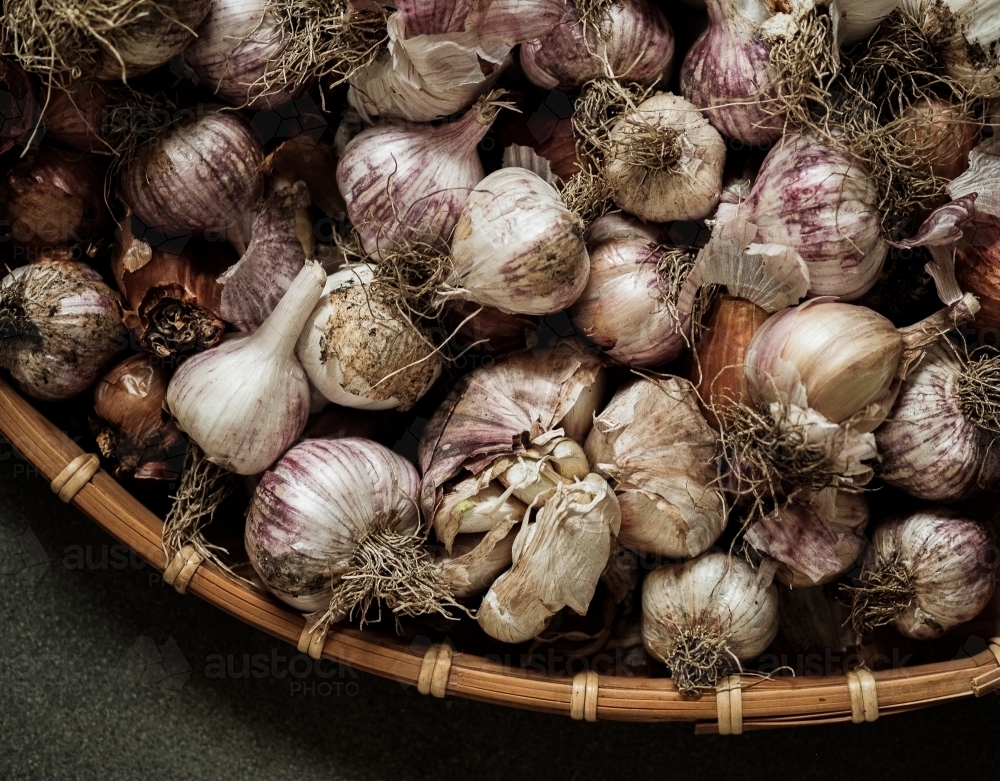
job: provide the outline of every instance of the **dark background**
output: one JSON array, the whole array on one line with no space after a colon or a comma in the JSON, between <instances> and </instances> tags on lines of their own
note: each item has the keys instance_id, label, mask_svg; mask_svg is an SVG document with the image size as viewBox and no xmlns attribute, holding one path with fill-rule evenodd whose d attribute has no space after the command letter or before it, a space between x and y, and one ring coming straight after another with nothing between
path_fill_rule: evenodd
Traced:
<instances>
[{"instance_id":1,"label":"dark background","mask_svg":"<svg viewBox=\"0 0 1000 781\"><path fill-rule=\"evenodd\" d=\"M0 445L0 779L165 779L254 779L308 781L315 779L529 779L848 778L995 778L1000 696L988 696L863 724L757 732L738 737L695 736L690 724L586 723L459 700L437 700L395 683L324 663L311 669L300 655L292 676L287 667L296 650L229 617L192 596L181 596L75 509L61 504L41 477L4 443ZM242 678L243 655L263 654L268 663Z\"/></svg>"}]
</instances>

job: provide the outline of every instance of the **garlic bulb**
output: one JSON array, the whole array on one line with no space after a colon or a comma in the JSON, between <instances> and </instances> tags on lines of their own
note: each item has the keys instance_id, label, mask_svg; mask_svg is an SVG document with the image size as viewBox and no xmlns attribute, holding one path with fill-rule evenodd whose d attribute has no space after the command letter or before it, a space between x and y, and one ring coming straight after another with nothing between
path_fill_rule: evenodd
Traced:
<instances>
[{"instance_id":1,"label":"garlic bulb","mask_svg":"<svg viewBox=\"0 0 1000 781\"><path fill-rule=\"evenodd\" d=\"M351 76L348 100L366 122L372 123L375 118L428 122L451 115L471 105L479 96L487 91L510 63L510 44L495 41L483 42L473 29L452 33L408 35L404 16L398 12L389 16L387 24L388 47L374 62Z\"/></svg>"},{"instance_id":2,"label":"garlic bulb","mask_svg":"<svg viewBox=\"0 0 1000 781\"><path fill-rule=\"evenodd\" d=\"M604 174L615 204L645 221L659 222L700 219L709 215L719 202L722 190L722 177L726 153L725 142L694 105L670 93L658 93L640 103L635 109L626 113L611 129L608 141L610 149L604 162Z\"/></svg>"},{"instance_id":3,"label":"garlic bulb","mask_svg":"<svg viewBox=\"0 0 1000 781\"><path fill-rule=\"evenodd\" d=\"M693 265L693 255L683 250L640 239L612 240L590 245L590 275L586 288L569 311L570 318L585 336L605 349L605 354L616 361L635 368L659 366L676 359L686 347L692 312L680 302L682 286Z\"/></svg>"},{"instance_id":4,"label":"garlic bulb","mask_svg":"<svg viewBox=\"0 0 1000 781\"><path fill-rule=\"evenodd\" d=\"M681 558L696 556L709 548L723 532L727 518L725 504L717 486L718 472L715 461L719 439L702 417L693 387L687 381L672 377L637 380L619 390L605 409L597 416L585 446L586 455L594 470L611 480L620 503L622 519L619 540L622 544L645 553Z\"/></svg>"},{"instance_id":5,"label":"garlic bulb","mask_svg":"<svg viewBox=\"0 0 1000 781\"><path fill-rule=\"evenodd\" d=\"M713 688L720 677L760 655L774 639L778 630L778 593L772 582L775 565L767 561L758 571L742 560L714 551L682 564L661 566L647 575L642 588L642 634L645 647L650 654L669 667L675 687L684 693Z\"/></svg>"},{"instance_id":6,"label":"garlic bulb","mask_svg":"<svg viewBox=\"0 0 1000 781\"><path fill-rule=\"evenodd\" d=\"M523 44L520 49L520 63L525 75L533 84L548 90L573 90L591 79L605 77L646 85L669 80L675 45L673 32L663 11L649 0L619 0L603 5L599 21L589 24L583 22L573 0L565 0L565 17L548 35Z\"/></svg>"},{"instance_id":7,"label":"garlic bulb","mask_svg":"<svg viewBox=\"0 0 1000 781\"><path fill-rule=\"evenodd\" d=\"M97 272L82 263L62 260L43 259L29 265L16 268L0 282L0 367L8 369L18 386L31 397L47 401L63 400L79 394L93 383L116 354L128 346L127 334L122 325L122 312L117 294L108 287Z\"/></svg>"},{"instance_id":8,"label":"garlic bulb","mask_svg":"<svg viewBox=\"0 0 1000 781\"><path fill-rule=\"evenodd\" d=\"M445 250L468 194L485 176L477 147L489 130L500 108L498 100L483 100L456 122L440 126L382 124L364 130L347 144L337 166L337 184L347 206L347 213L360 238L364 251L377 260L387 253L419 244Z\"/></svg>"},{"instance_id":9,"label":"garlic bulb","mask_svg":"<svg viewBox=\"0 0 1000 781\"><path fill-rule=\"evenodd\" d=\"M970 327L978 331L983 330L1000 332L1000 236L996 241L981 247L974 246L958 251L955 255L955 269L956 281L960 289L974 294L980 302L981 309Z\"/></svg>"},{"instance_id":10,"label":"garlic bulb","mask_svg":"<svg viewBox=\"0 0 1000 781\"><path fill-rule=\"evenodd\" d=\"M711 123L726 137L753 146L770 144L782 137L785 119L776 100L775 81L776 75L770 63L770 47L762 38L757 27L771 15L768 4L762 0L708 0L709 27L695 43L686 55L681 73L681 89L685 99L702 108Z\"/></svg>"},{"instance_id":11,"label":"garlic bulb","mask_svg":"<svg viewBox=\"0 0 1000 781\"><path fill-rule=\"evenodd\" d=\"M310 316L297 344L296 353L312 384L330 401L351 408L375 410L408 409L429 390L440 374L444 361L426 332L405 318L398 309L381 299L372 285L374 274L372 266L363 264L344 269L329 276L322 297Z\"/></svg>"},{"instance_id":12,"label":"garlic bulb","mask_svg":"<svg viewBox=\"0 0 1000 781\"><path fill-rule=\"evenodd\" d=\"M168 386L166 402L179 427L203 450L207 460L238 474L251 475L261 472L273 463L303 431L309 414L310 392L305 373L294 355L295 342L320 296L327 277L318 263L308 263L299 273L275 309L259 328L251 334L230 337L217 346L193 356L181 365Z\"/></svg>"},{"instance_id":13,"label":"garlic bulb","mask_svg":"<svg viewBox=\"0 0 1000 781\"><path fill-rule=\"evenodd\" d=\"M343 608L342 618L358 604L350 586L370 586L372 562L365 555L386 556L386 570L393 574L385 577L379 597L389 597L392 589L401 587L398 579L409 558L414 565L421 562L412 541L420 526L415 499L420 480L411 463L377 443L362 439L345 438L333 440L306 440L291 448L259 481L247 515L245 545L252 564L268 589L283 601L301 611L326 611L335 595ZM397 551L386 550L391 543L399 543ZM357 580L343 580L345 575L353 575Z\"/></svg>"},{"instance_id":14,"label":"garlic bulb","mask_svg":"<svg viewBox=\"0 0 1000 781\"><path fill-rule=\"evenodd\" d=\"M448 398L437 410L421 436L418 462L422 473L421 508L425 518L434 518L444 496L444 484L466 471L474 477L483 474L496 462L505 459L516 465L519 457L561 438L563 422L583 403L591 409L594 402L586 390L601 381L602 368L597 357L560 345L549 354L537 355L530 352L512 355L493 364L476 369L457 383Z\"/></svg>"},{"instance_id":15,"label":"garlic bulb","mask_svg":"<svg viewBox=\"0 0 1000 781\"><path fill-rule=\"evenodd\" d=\"M120 184L122 199L147 227L172 235L182 235L212 231L223 235L235 225L246 212L257 204L263 194L263 147L250 126L234 112L215 111L186 122L153 138L138 149L122 176Z\"/></svg>"},{"instance_id":16,"label":"garlic bulb","mask_svg":"<svg viewBox=\"0 0 1000 781\"><path fill-rule=\"evenodd\" d=\"M451 251L451 270L447 281L454 295L506 312L533 315L553 314L569 307L583 292L589 276L589 259L583 235L584 227L579 217L569 211L554 188L535 174L523 168L503 168L489 175L479 183L468 197L454 230Z\"/></svg>"},{"instance_id":17,"label":"garlic bulb","mask_svg":"<svg viewBox=\"0 0 1000 781\"><path fill-rule=\"evenodd\" d=\"M994 485L1000 478L1000 454L996 447L1000 429L1000 421L996 421L998 372L996 359L961 358L954 347L945 342L930 347L920 364L904 382L890 416L875 433L881 460L879 475L886 482L924 500L953 503Z\"/></svg>"},{"instance_id":18,"label":"garlic bulb","mask_svg":"<svg viewBox=\"0 0 1000 781\"><path fill-rule=\"evenodd\" d=\"M539 635L558 611L567 606L580 615L586 614L601 574L607 565L620 525L618 502L606 482L596 474L589 474L582 481L569 485L560 485L541 509L535 522L523 524L513 545L513 567L492 584L475 617L481 628L493 638L508 643L525 642Z\"/></svg>"},{"instance_id":19,"label":"garlic bulb","mask_svg":"<svg viewBox=\"0 0 1000 781\"><path fill-rule=\"evenodd\" d=\"M13 53L29 71L39 74L50 85L66 86L82 76L102 80L125 80L145 73L165 63L184 49L194 39L194 31L206 14L211 0L180 0L167 4L146 0L77 0L68 6L59 0L10 0L4 7L4 23Z\"/></svg>"},{"instance_id":20,"label":"garlic bulb","mask_svg":"<svg viewBox=\"0 0 1000 781\"><path fill-rule=\"evenodd\" d=\"M104 198L105 170L93 157L44 145L28 159L13 166L5 175L0 188L0 214L14 244L28 247L56 247L83 244L99 239L111 226L111 217Z\"/></svg>"},{"instance_id":21,"label":"garlic bulb","mask_svg":"<svg viewBox=\"0 0 1000 781\"><path fill-rule=\"evenodd\" d=\"M212 0L209 12L198 29L198 37L184 52L184 60L216 96L230 104L252 108L275 108L289 102L294 97L295 89L281 84L267 88L264 78L269 60L278 59L288 46L287 34L273 10L271 0Z\"/></svg>"},{"instance_id":22,"label":"garlic bulb","mask_svg":"<svg viewBox=\"0 0 1000 781\"><path fill-rule=\"evenodd\" d=\"M756 332L746 353L745 366L752 395L758 403L780 401L804 408L811 408L835 423L850 421L855 430L871 431L885 419L898 391L898 379L905 377L926 348L947 330L971 319L978 310L976 299L968 294L955 304L914 325L897 330L888 319L865 307L817 299L783 311L767 320Z\"/></svg>"},{"instance_id":23,"label":"garlic bulb","mask_svg":"<svg viewBox=\"0 0 1000 781\"><path fill-rule=\"evenodd\" d=\"M990 534L979 524L944 508L927 508L908 516L891 519L875 527L858 584L846 590L852 595L852 622L859 634L889 623L903 635L916 639L931 639L940 636L949 629L975 617L988 603L995 589L994 551Z\"/></svg>"},{"instance_id":24,"label":"garlic bulb","mask_svg":"<svg viewBox=\"0 0 1000 781\"><path fill-rule=\"evenodd\" d=\"M859 559L866 543L864 532L870 517L867 500L861 492L831 489L805 501L787 502L753 524L745 535L746 541L762 554L780 562L775 578L794 589L827 583L852 568Z\"/></svg>"},{"instance_id":25,"label":"garlic bulb","mask_svg":"<svg viewBox=\"0 0 1000 781\"><path fill-rule=\"evenodd\" d=\"M758 227L757 242L787 247L797 252L808 264L810 285L809 294L813 296L836 296L845 302L860 297L874 285L888 253L888 246L883 239L881 218L877 210L878 198L875 184L866 170L847 153L799 134L787 134L768 154L747 200L737 206L725 205L719 209L718 221L728 220L735 213Z\"/></svg>"},{"instance_id":26,"label":"garlic bulb","mask_svg":"<svg viewBox=\"0 0 1000 781\"><path fill-rule=\"evenodd\" d=\"M115 474L120 477L130 474L138 479L177 480L188 443L163 408L170 373L157 361L146 353L130 357L114 367L97 382L94 391L94 411L99 420L91 423L101 455L116 462Z\"/></svg>"},{"instance_id":27,"label":"garlic bulb","mask_svg":"<svg viewBox=\"0 0 1000 781\"><path fill-rule=\"evenodd\" d=\"M952 102L938 98L922 97L907 108L903 116L906 121L902 137L902 142L920 150L927 149L931 152L925 162L931 175L939 180L948 181L956 179L968 169L970 152L979 144L980 126L974 115L968 110Z\"/></svg>"}]
</instances>

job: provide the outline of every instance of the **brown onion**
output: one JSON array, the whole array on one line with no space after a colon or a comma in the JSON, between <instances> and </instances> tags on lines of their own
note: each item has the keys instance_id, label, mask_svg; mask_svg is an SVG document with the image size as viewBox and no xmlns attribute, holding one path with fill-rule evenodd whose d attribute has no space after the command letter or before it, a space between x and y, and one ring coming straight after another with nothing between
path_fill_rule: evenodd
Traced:
<instances>
[{"instance_id":1,"label":"brown onion","mask_svg":"<svg viewBox=\"0 0 1000 781\"><path fill-rule=\"evenodd\" d=\"M104 197L104 170L97 160L79 153L45 145L35 156L17 164L8 172L0 188L0 206L13 242L22 247L55 247L82 244L95 240L110 227L111 219Z\"/></svg>"},{"instance_id":2,"label":"brown onion","mask_svg":"<svg viewBox=\"0 0 1000 781\"><path fill-rule=\"evenodd\" d=\"M179 476L187 443L164 409L164 403L169 375L163 364L147 354L137 354L112 368L97 384L94 391L94 410L100 420L94 422L93 428L102 455L117 462L115 472L119 476L130 474L139 479L174 480Z\"/></svg>"}]
</instances>

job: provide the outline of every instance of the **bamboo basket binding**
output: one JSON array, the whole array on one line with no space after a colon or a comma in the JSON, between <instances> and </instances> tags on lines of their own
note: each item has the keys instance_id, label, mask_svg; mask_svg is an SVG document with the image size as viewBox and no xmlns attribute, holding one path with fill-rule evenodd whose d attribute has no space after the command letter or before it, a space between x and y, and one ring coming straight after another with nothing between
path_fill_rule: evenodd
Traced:
<instances>
[{"instance_id":1,"label":"bamboo basket binding","mask_svg":"<svg viewBox=\"0 0 1000 781\"><path fill-rule=\"evenodd\" d=\"M96 455L86 453L7 384L0 379L0 433L52 483L52 489L158 570L181 592L189 592L250 625L292 645L317 659L321 656L362 671L417 686L419 692L437 697L453 696L536 711L569 715L576 720L693 721L697 733L739 734L746 730L819 724L873 721L882 716L1000 690L1000 620L990 615L987 636L993 636L984 652L944 662L872 672L862 669L838 676L761 678L731 675L721 680L715 692L698 697L682 696L669 679L600 675L592 670L562 677L509 668L496 661L454 651L448 644L438 644L416 651L401 639L375 632L336 626L323 636L312 631L301 615L234 579L186 549L167 562L161 544L162 522L102 469Z\"/></svg>"}]
</instances>

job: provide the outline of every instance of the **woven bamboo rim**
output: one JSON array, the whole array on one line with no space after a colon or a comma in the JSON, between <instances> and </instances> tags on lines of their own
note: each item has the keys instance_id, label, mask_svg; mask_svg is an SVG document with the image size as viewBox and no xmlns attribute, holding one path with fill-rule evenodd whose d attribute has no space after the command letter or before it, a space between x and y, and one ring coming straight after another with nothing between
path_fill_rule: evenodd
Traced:
<instances>
[{"instance_id":1,"label":"woven bamboo rim","mask_svg":"<svg viewBox=\"0 0 1000 781\"><path fill-rule=\"evenodd\" d=\"M982 696L1000 688L1000 637L994 637L985 652L951 661L882 671L818 677L759 679L736 675L723 678L715 692L694 698L681 695L670 680L604 676L588 670L570 679L511 669L493 661L455 651L443 643L416 652L398 638L344 627L332 627L324 636L311 630L301 615L225 575L211 564L198 562L182 551L173 563L175 577L184 580L181 588L244 622L310 654L417 687L420 692L438 697L453 696L536 711L569 715L578 720L665 721L695 722L697 733L739 734L748 730L816 724L872 721L881 716L974 696ZM53 488L124 545L163 573L171 566L161 546L162 521L140 503L71 440L6 383L0 379L0 433L53 484Z\"/></svg>"}]
</instances>

